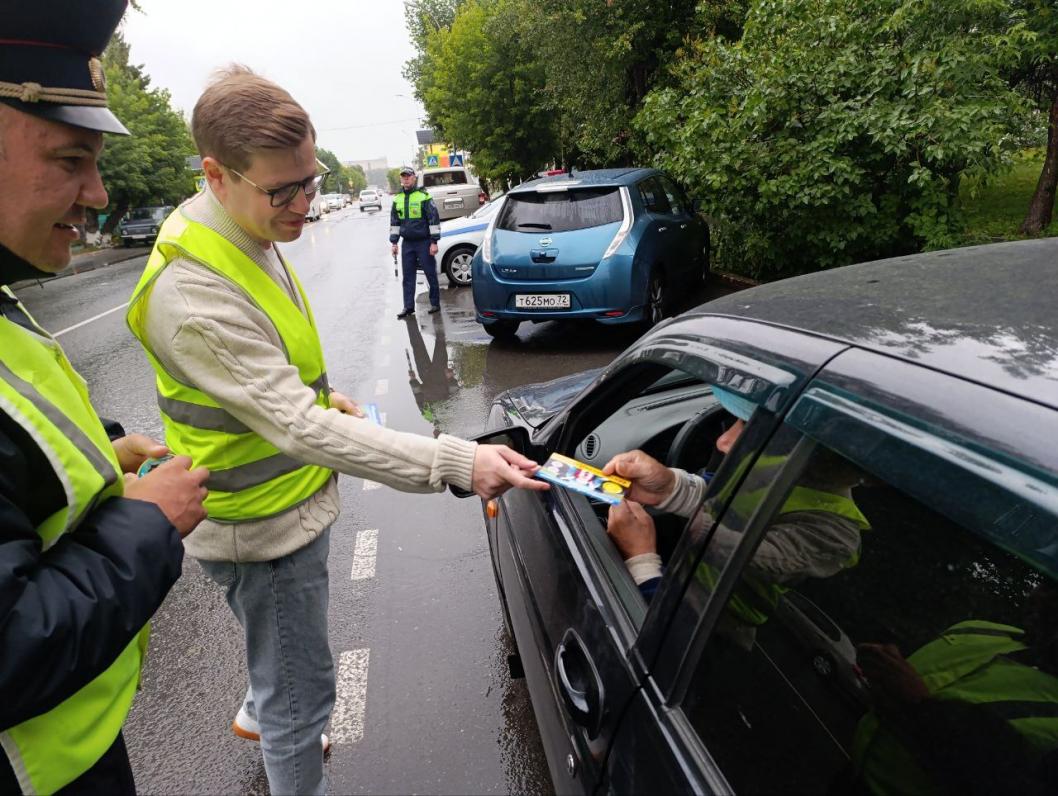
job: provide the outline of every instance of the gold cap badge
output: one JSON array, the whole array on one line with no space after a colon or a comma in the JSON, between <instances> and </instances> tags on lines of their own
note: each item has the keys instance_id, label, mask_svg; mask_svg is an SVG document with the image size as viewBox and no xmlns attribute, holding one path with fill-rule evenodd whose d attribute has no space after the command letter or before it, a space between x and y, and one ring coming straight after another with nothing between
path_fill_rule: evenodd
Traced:
<instances>
[{"instance_id":1,"label":"gold cap badge","mask_svg":"<svg viewBox=\"0 0 1058 796\"><path fill-rule=\"evenodd\" d=\"M106 89L106 82L105 73L101 62L98 58L94 57L89 60L88 66L90 75L94 89L99 92L105 93Z\"/></svg>"}]
</instances>

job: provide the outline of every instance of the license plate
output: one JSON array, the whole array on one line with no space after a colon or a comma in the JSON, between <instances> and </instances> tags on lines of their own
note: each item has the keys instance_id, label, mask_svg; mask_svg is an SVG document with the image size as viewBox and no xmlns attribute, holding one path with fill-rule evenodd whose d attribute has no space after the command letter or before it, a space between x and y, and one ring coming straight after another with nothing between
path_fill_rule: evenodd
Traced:
<instances>
[{"instance_id":1,"label":"license plate","mask_svg":"<svg viewBox=\"0 0 1058 796\"><path fill-rule=\"evenodd\" d=\"M571 307L571 299L570 294L520 294L515 296L515 307L521 309L567 309Z\"/></svg>"},{"instance_id":2,"label":"license plate","mask_svg":"<svg viewBox=\"0 0 1058 796\"><path fill-rule=\"evenodd\" d=\"M445 209L460 209L464 208L464 202L462 198L458 198L454 199L444 199L444 205Z\"/></svg>"}]
</instances>

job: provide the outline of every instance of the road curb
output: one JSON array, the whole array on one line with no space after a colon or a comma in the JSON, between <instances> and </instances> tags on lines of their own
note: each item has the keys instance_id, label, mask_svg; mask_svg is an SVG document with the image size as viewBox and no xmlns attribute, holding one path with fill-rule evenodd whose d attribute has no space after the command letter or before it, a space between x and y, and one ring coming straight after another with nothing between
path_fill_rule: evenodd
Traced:
<instances>
[{"instance_id":1,"label":"road curb","mask_svg":"<svg viewBox=\"0 0 1058 796\"><path fill-rule=\"evenodd\" d=\"M150 253L141 250L137 251L131 251L116 250L103 261L97 262L86 262L78 263L76 259L65 269L61 272L52 276L24 280L10 284L11 289L16 289L21 286L34 285L42 286L46 283L69 276L96 270L100 268L148 255Z\"/></svg>"},{"instance_id":2,"label":"road curb","mask_svg":"<svg viewBox=\"0 0 1058 796\"><path fill-rule=\"evenodd\" d=\"M756 280L743 276L725 272L711 271L710 276L715 279L725 284L738 289L746 289L758 286L763 283Z\"/></svg>"}]
</instances>

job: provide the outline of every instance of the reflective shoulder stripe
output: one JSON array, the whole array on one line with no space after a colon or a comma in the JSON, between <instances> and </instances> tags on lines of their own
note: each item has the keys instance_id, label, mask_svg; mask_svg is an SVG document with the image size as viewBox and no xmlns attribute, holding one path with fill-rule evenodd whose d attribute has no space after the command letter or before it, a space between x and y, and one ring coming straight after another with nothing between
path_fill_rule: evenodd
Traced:
<instances>
[{"instance_id":1,"label":"reflective shoulder stripe","mask_svg":"<svg viewBox=\"0 0 1058 796\"><path fill-rule=\"evenodd\" d=\"M254 462L223 470L211 470L206 485L209 490L223 492L238 492L261 484L304 467L304 463L296 460L284 454L277 454Z\"/></svg>"},{"instance_id":2,"label":"reflective shoulder stripe","mask_svg":"<svg viewBox=\"0 0 1058 796\"><path fill-rule=\"evenodd\" d=\"M158 393L157 400L159 407L163 413L176 422L196 428L233 434L241 434L248 433L252 431L240 421L222 408L200 405L164 396Z\"/></svg>"},{"instance_id":3,"label":"reflective shoulder stripe","mask_svg":"<svg viewBox=\"0 0 1058 796\"><path fill-rule=\"evenodd\" d=\"M1024 635L1024 631L1018 628L995 625L974 625L966 623L945 630L942 635L977 635L1003 637L1017 640Z\"/></svg>"},{"instance_id":4,"label":"reflective shoulder stripe","mask_svg":"<svg viewBox=\"0 0 1058 796\"><path fill-rule=\"evenodd\" d=\"M19 377L0 361L0 377L24 398L31 403L83 454L103 480L106 488L116 482L118 476L111 463L84 432L53 404L45 398L30 384Z\"/></svg>"},{"instance_id":5,"label":"reflective shoulder stripe","mask_svg":"<svg viewBox=\"0 0 1058 796\"><path fill-rule=\"evenodd\" d=\"M36 794L24 760L17 744L12 737L10 732L0 733L0 744L6 756L23 794Z\"/></svg>"}]
</instances>

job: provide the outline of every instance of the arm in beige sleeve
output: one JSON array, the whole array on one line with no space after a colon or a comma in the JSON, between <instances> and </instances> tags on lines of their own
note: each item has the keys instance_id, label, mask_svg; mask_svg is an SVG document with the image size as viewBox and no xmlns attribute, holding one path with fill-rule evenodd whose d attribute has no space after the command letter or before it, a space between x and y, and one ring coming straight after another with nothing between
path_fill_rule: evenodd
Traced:
<instances>
[{"instance_id":1,"label":"arm in beige sleeve","mask_svg":"<svg viewBox=\"0 0 1058 796\"><path fill-rule=\"evenodd\" d=\"M441 491L446 483L470 489L476 444L447 435L434 438L391 430L316 404L314 392L302 383L296 367L290 364L275 338L276 332L266 315L237 288L221 284L211 275L186 269L158 284L150 299L147 334L153 351L172 376L205 392L230 414L286 454L299 461L378 481L405 491Z\"/></svg>"}]
</instances>

